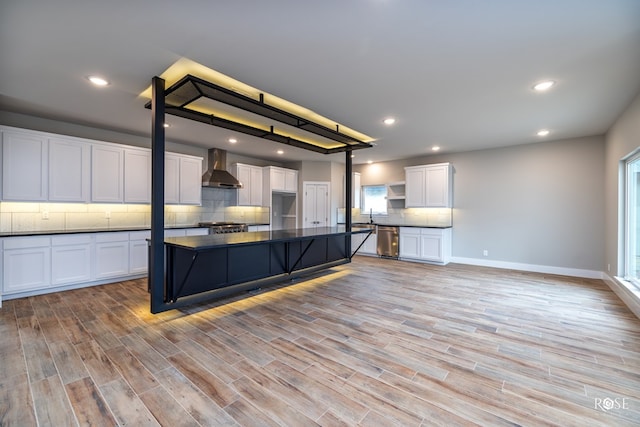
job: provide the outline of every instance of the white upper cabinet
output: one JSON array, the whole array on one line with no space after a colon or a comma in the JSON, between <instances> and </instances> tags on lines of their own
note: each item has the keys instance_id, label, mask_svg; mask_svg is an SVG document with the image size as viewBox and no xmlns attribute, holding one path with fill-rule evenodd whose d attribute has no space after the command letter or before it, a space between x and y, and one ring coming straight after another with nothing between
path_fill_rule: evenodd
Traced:
<instances>
[{"instance_id":1,"label":"white upper cabinet","mask_svg":"<svg viewBox=\"0 0 640 427\"><path fill-rule=\"evenodd\" d=\"M125 149L124 154L124 203L150 203L151 199L151 154L149 150L137 149Z\"/></svg>"},{"instance_id":2,"label":"white upper cabinet","mask_svg":"<svg viewBox=\"0 0 640 427\"><path fill-rule=\"evenodd\" d=\"M409 208L414 207L433 207L442 208L451 207L452 201L452 179L451 166L448 162L439 164L409 167L405 167L405 207Z\"/></svg>"},{"instance_id":3,"label":"white upper cabinet","mask_svg":"<svg viewBox=\"0 0 640 427\"><path fill-rule=\"evenodd\" d=\"M48 145L46 136L35 132L2 130L2 199L20 201L47 201Z\"/></svg>"},{"instance_id":4,"label":"white upper cabinet","mask_svg":"<svg viewBox=\"0 0 640 427\"><path fill-rule=\"evenodd\" d=\"M263 174L262 167L243 164L235 164L236 177L244 187L238 189L238 206L262 206L263 199L262 195L263 189Z\"/></svg>"},{"instance_id":5,"label":"white upper cabinet","mask_svg":"<svg viewBox=\"0 0 640 427\"><path fill-rule=\"evenodd\" d=\"M268 166L263 169L267 172L264 175L265 179L268 179L268 184L270 188L270 191L296 193L298 188L298 171L274 166Z\"/></svg>"},{"instance_id":6,"label":"white upper cabinet","mask_svg":"<svg viewBox=\"0 0 640 427\"><path fill-rule=\"evenodd\" d=\"M40 132L9 127L0 126L1 200L14 201L29 201L119 203L150 203L151 193L151 153L149 149ZM201 205L202 158L183 154L167 153L165 167L165 203Z\"/></svg>"},{"instance_id":7,"label":"white upper cabinet","mask_svg":"<svg viewBox=\"0 0 640 427\"><path fill-rule=\"evenodd\" d=\"M426 167L405 167L405 207L422 207L426 206Z\"/></svg>"},{"instance_id":8,"label":"white upper cabinet","mask_svg":"<svg viewBox=\"0 0 640 427\"><path fill-rule=\"evenodd\" d=\"M91 191L91 201L107 203L123 202L123 198L124 188L123 184L124 176L124 148L116 146L92 144Z\"/></svg>"},{"instance_id":9,"label":"white upper cabinet","mask_svg":"<svg viewBox=\"0 0 640 427\"><path fill-rule=\"evenodd\" d=\"M172 153L167 153L165 157L165 204L182 204L201 205L202 171L202 158Z\"/></svg>"},{"instance_id":10,"label":"white upper cabinet","mask_svg":"<svg viewBox=\"0 0 640 427\"><path fill-rule=\"evenodd\" d=\"M202 184L202 158L189 156L180 155L179 186L179 204L199 205L201 204Z\"/></svg>"},{"instance_id":11,"label":"white upper cabinet","mask_svg":"<svg viewBox=\"0 0 640 427\"><path fill-rule=\"evenodd\" d=\"M60 138L51 138L49 141L49 153L48 198L50 201L69 202L88 202L90 199L90 163L91 149L90 145L79 141L71 140Z\"/></svg>"},{"instance_id":12,"label":"white upper cabinet","mask_svg":"<svg viewBox=\"0 0 640 427\"><path fill-rule=\"evenodd\" d=\"M180 200L179 197L179 174L180 160L178 156L174 154L168 153L165 156L165 183L164 187L165 195L165 204L178 204Z\"/></svg>"}]
</instances>

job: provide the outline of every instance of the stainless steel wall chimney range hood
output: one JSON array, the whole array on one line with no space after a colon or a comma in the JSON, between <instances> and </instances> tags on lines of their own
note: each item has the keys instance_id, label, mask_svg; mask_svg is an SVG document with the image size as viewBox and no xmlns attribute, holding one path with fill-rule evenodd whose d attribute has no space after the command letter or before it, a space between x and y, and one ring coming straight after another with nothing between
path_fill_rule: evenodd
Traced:
<instances>
[{"instance_id":1,"label":"stainless steel wall chimney range hood","mask_svg":"<svg viewBox=\"0 0 640 427\"><path fill-rule=\"evenodd\" d=\"M207 171L203 174L202 181L202 187L227 188L233 189L238 188L242 188L242 184L226 170L226 151L220 149L214 148L208 150L208 156Z\"/></svg>"}]
</instances>

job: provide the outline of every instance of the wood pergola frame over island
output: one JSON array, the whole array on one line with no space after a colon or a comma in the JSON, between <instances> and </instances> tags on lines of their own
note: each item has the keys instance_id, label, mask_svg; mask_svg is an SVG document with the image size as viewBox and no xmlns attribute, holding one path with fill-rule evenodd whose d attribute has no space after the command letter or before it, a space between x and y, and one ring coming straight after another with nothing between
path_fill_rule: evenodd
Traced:
<instances>
[{"instance_id":1,"label":"wood pergola frame over island","mask_svg":"<svg viewBox=\"0 0 640 427\"><path fill-rule=\"evenodd\" d=\"M190 75L188 75L166 90L165 81L159 77L152 78L151 101L145 106L152 110L152 161L151 232L149 252L149 288L151 295L150 309L153 314L281 281L326 268L350 262L352 256L351 235L357 233L371 233L370 229L352 229L351 214L345 215L345 226L314 229L304 229L171 238L164 239L165 113L179 116L324 154L345 152L345 211L350 214L352 206L352 151L372 146L341 131L338 124L334 130L308 119L265 103L263 94L257 100ZM207 114L189 108L189 104L202 96L321 137L318 144L277 133L273 124L267 130ZM329 148L322 140L334 141Z\"/></svg>"}]
</instances>

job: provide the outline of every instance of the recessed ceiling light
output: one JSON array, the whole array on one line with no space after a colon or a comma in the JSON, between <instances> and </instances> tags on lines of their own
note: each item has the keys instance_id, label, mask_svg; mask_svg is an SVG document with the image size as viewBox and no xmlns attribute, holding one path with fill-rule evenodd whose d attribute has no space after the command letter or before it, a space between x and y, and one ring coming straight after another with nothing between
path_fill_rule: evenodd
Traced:
<instances>
[{"instance_id":1,"label":"recessed ceiling light","mask_svg":"<svg viewBox=\"0 0 640 427\"><path fill-rule=\"evenodd\" d=\"M537 135L543 137L549 135L550 131L545 129L544 129L537 132Z\"/></svg>"},{"instance_id":2,"label":"recessed ceiling light","mask_svg":"<svg viewBox=\"0 0 640 427\"><path fill-rule=\"evenodd\" d=\"M355 155L353 154L352 153L350 157L352 158L355 158Z\"/></svg>"},{"instance_id":3,"label":"recessed ceiling light","mask_svg":"<svg viewBox=\"0 0 640 427\"><path fill-rule=\"evenodd\" d=\"M277 150L277 154L281 155L285 153L284 152L283 150Z\"/></svg>"},{"instance_id":4,"label":"recessed ceiling light","mask_svg":"<svg viewBox=\"0 0 640 427\"><path fill-rule=\"evenodd\" d=\"M383 123L386 125L391 125L395 123L396 121L396 119L392 117L388 117L383 120Z\"/></svg>"},{"instance_id":5,"label":"recessed ceiling light","mask_svg":"<svg viewBox=\"0 0 640 427\"><path fill-rule=\"evenodd\" d=\"M433 146L432 149L432 151L438 151L440 150L440 146Z\"/></svg>"},{"instance_id":6,"label":"recessed ceiling light","mask_svg":"<svg viewBox=\"0 0 640 427\"><path fill-rule=\"evenodd\" d=\"M101 77L91 75L93 76L88 76L87 79L93 84L97 86L106 86L110 84L109 81Z\"/></svg>"},{"instance_id":7,"label":"recessed ceiling light","mask_svg":"<svg viewBox=\"0 0 640 427\"><path fill-rule=\"evenodd\" d=\"M372 160L368 160L367 163L367 164L371 164L374 162Z\"/></svg>"},{"instance_id":8,"label":"recessed ceiling light","mask_svg":"<svg viewBox=\"0 0 640 427\"><path fill-rule=\"evenodd\" d=\"M167 123L164 123L163 126L165 128L169 128L171 125Z\"/></svg>"},{"instance_id":9,"label":"recessed ceiling light","mask_svg":"<svg viewBox=\"0 0 640 427\"><path fill-rule=\"evenodd\" d=\"M237 141L237 139L233 138L229 138L228 141L230 143L235 144Z\"/></svg>"},{"instance_id":10,"label":"recessed ceiling light","mask_svg":"<svg viewBox=\"0 0 640 427\"><path fill-rule=\"evenodd\" d=\"M543 81L534 85L533 88L535 91L539 91L540 92L545 91L551 88L555 83L555 81L551 80L546 80L548 81Z\"/></svg>"}]
</instances>

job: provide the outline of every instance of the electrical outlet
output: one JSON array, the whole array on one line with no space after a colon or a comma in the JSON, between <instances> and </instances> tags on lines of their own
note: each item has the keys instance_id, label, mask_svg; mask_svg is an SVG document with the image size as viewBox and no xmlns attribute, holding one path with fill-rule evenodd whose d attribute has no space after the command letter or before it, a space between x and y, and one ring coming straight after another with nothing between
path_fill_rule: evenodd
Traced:
<instances>
[{"instance_id":1,"label":"electrical outlet","mask_svg":"<svg viewBox=\"0 0 640 427\"><path fill-rule=\"evenodd\" d=\"M44 220L48 220L49 218L49 212L47 211L42 211L42 219Z\"/></svg>"},{"instance_id":2,"label":"electrical outlet","mask_svg":"<svg viewBox=\"0 0 640 427\"><path fill-rule=\"evenodd\" d=\"M610 272L610 264L607 264L607 271Z\"/></svg>"},{"instance_id":3,"label":"electrical outlet","mask_svg":"<svg viewBox=\"0 0 640 427\"><path fill-rule=\"evenodd\" d=\"M487 257L489 255L488 250L484 249L486 250L483 250L483 256Z\"/></svg>"},{"instance_id":4,"label":"electrical outlet","mask_svg":"<svg viewBox=\"0 0 640 427\"><path fill-rule=\"evenodd\" d=\"M105 214L105 219L110 219L111 217L111 213L110 211L106 211Z\"/></svg>"}]
</instances>

